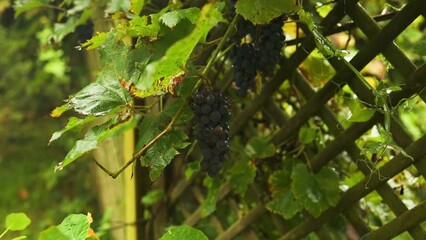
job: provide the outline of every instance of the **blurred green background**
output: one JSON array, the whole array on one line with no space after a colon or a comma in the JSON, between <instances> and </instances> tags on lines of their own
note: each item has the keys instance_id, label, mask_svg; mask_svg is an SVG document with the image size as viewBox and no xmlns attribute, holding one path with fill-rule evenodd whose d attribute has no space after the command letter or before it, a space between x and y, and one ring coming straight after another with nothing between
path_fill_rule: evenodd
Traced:
<instances>
[{"instance_id":1,"label":"blurred green background","mask_svg":"<svg viewBox=\"0 0 426 240\"><path fill-rule=\"evenodd\" d=\"M43 15L36 12L17 19L10 15L9 1L0 1L1 22L0 31L0 185L0 222L3 230L4 217L10 212L25 212L32 219L32 223L25 233L31 239L36 239L39 232L49 226L59 224L69 213L84 213L91 212L96 220L100 220L99 210L92 184L93 179L90 174L88 159L83 159L77 164L58 172L53 171L55 165L62 160L73 143L70 138L48 146L49 139L53 132L59 130L64 126L66 118L58 119L51 118L49 114L54 107L61 105L63 100L86 84L88 80L84 53L75 49L77 42L71 37L67 38L61 46L50 45L47 41L51 22L48 15Z\"/></svg>"}]
</instances>

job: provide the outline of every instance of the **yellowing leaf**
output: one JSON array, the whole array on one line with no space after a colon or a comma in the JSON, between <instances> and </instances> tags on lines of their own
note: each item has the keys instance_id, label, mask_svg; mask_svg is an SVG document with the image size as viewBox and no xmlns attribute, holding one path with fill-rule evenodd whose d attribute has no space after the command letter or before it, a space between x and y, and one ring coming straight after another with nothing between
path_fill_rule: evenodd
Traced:
<instances>
[{"instance_id":1,"label":"yellowing leaf","mask_svg":"<svg viewBox=\"0 0 426 240\"><path fill-rule=\"evenodd\" d=\"M130 11L136 15L137 16L139 16L142 9L145 1L143 0L131 0L131 2Z\"/></svg>"},{"instance_id":2,"label":"yellowing leaf","mask_svg":"<svg viewBox=\"0 0 426 240\"><path fill-rule=\"evenodd\" d=\"M72 108L72 107L73 106L68 103L65 104L59 107L56 107L50 114L51 117L60 117L63 113Z\"/></svg>"}]
</instances>

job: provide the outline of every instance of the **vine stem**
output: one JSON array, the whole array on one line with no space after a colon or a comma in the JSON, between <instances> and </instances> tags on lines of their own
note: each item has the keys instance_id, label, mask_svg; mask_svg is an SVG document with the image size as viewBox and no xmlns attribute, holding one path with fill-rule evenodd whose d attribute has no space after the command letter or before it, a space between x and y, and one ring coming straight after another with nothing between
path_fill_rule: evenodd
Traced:
<instances>
[{"instance_id":1,"label":"vine stem","mask_svg":"<svg viewBox=\"0 0 426 240\"><path fill-rule=\"evenodd\" d=\"M165 135L169 133L173 128L173 126L177 120L180 116L184 108L185 104L187 104L190 98L190 96L194 95L199 86L201 85L202 81L198 81L191 91L184 104L182 104L167 126L155 137L138 152L120 168L117 171L113 172L104 167L104 166L95 159L92 159L98 167L114 179L118 177L121 173L137 160L151 147L160 139ZM224 35L221 40L218 46L214 51L211 56L208 62L204 68L201 74L204 78L205 77L217 58L220 52L220 50L224 45L226 40L228 39L232 32L232 30L236 24L238 18L237 14L233 19Z\"/></svg>"}]
</instances>

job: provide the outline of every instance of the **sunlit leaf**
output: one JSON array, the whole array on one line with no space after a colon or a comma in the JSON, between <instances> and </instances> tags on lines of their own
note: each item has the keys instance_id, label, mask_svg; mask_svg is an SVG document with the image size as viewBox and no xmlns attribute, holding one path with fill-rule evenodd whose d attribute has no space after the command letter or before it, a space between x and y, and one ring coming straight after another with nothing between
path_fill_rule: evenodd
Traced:
<instances>
[{"instance_id":1,"label":"sunlit leaf","mask_svg":"<svg viewBox=\"0 0 426 240\"><path fill-rule=\"evenodd\" d=\"M118 80L112 79L102 80L90 84L81 90L70 99L69 103L73 105L75 111L81 114L86 115L92 115L97 116L104 115L116 108L120 106L126 105L131 99L129 94L120 84Z\"/></svg>"},{"instance_id":2,"label":"sunlit leaf","mask_svg":"<svg viewBox=\"0 0 426 240\"><path fill-rule=\"evenodd\" d=\"M7 215L5 221L6 228L10 230L11 231L18 231L23 230L31 223L31 219L24 213L11 213Z\"/></svg>"},{"instance_id":3,"label":"sunlit leaf","mask_svg":"<svg viewBox=\"0 0 426 240\"><path fill-rule=\"evenodd\" d=\"M160 28L160 14L152 14L148 16L137 16L130 21L128 30L130 35L132 36L147 37L154 37L158 35Z\"/></svg>"},{"instance_id":4,"label":"sunlit leaf","mask_svg":"<svg viewBox=\"0 0 426 240\"><path fill-rule=\"evenodd\" d=\"M307 144L311 143L315 140L316 134L316 130L312 128L304 126L299 131L299 136L298 134L299 139L302 143Z\"/></svg>"},{"instance_id":5,"label":"sunlit leaf","mask_svg":"<svg viewBox=\"0 0 426 240\"><path fill-rule=\"evenodd\" d=\"M214 5L210 4L206 4L201 11L201 15L197 20L197 24L194 29L189 35L178 41L168 48L164 56L157 61L152 62L147 65L140 79L136 84L137 88L142 90L147 89L151 89L156 87L162 89L167 88L167 85L171 85L171 79L176 76L184 74L184 69L191 54L198 42L202 41L210 30L220 22L224 21L224 20L218 8L224 5L218 3Z\"/></svg>"},{"instance_id":6,"label":"sunlit leaf","mask_svg":"<svg viewBox=\"0 0 426 240\"><path fill-rule=\"evenodd\" d=\"M318 173L314 175L310 173L304 164L299 164L294 167L291 175L292 183L292 190L294 195L297 199L304 207L305 209L315 217L317 217L329 207L337 204L340 198L339 179L337 174L329 168L324 168Z\"/></svg>"},{"instance_id":7,"label":"sunlit leaf","mask_svg":"<svg viewBox=\"0 0 426 240\"><path fill-rule=\"evenodd\" d=\"M87 216L83 214L69 214L62 222L62 223L57 226L57 229L70 240L81 240L86 239L86 237L88 233L90 225L88 221Z\"/></svg>"},{"instance_id":8,"label":"sunlit leaf","mask_svg":"<svg viewBox=\"0 0 426 240\"><path fill-rule=\"evenodd\" d=\"M285 13L289 13L295 11L300 8L296 4L295 0L238 0L235 5L237 13L241 15L245 18L256 24L264 24L269 22L273 19L284 14Z\"/></svg>"},{"instance_id":9,"label":"sunlit leaf","mask_svg":"<svg viewBox=\"0 0 426 240\"><path fill-rule=\"evenodd\" d=\"M173 227L168 230L160 239L161 240L208 240L208 239L204 234L204 233L199 230L189 226L179 226L177 227Z\"/></svg>"},{"instance_id":10,"label":"sunlit leaf","mask_svg":"<svg viewBox=\"0 0 426 240\"><path fill-rule=\"evenodd\" d=\"M352 114L348 120L348 121L353 122L365 122L371 119L376 111L374 109L368 108L356 108L352 113Z\"/></svg>"},{"instance_id":11,"label":"sunlit leaf","mask_svg":"<svg viewBox=\"0 0 426 240\"><path fill-rule=\"evenodd\" d=\"M98 32L97 34L90 39L84 43L83 42L82 47L87 48L88 50L97 48L103 45L105 42L109 33L107 32Z\"/></svg>"},{"instance_id":12,"label":"sunlit leaf","mask_svg":"<svg viewBox=\"0 0 426 240\"><path fill-rule=\"evenodd\" d=\"M130 11L136 15L137 16L139 16L142 9L145 1L143 0L131 0L131 2Z\"/></svg>"},{"instance_id":13,"label":"sunlit leaf","mask_svg":"<svg viewBox=\"0 0 426 240\"><path fill-rule=\"evenodd\" d=\"M56 107L50 114L51 117L59 117L65 112L71 109L72 109L72 105L71 105L68 103L65 104L59 107Z\"/></svg>"},{"instance_id":14,"label":"sunlit leaf","mask_svg":"<svg viewBox=\"0 0 426 240\"><path fill-rule=\"evenodd\" d=\"M195 24L198 19L200 15L200 10L197 8L188 8L186 9L182 9L173 11L163 14L160 18L161 21L167 26L171 28L175 27L182 19L188 19L191 23Z\"/></svg>"}]
</instances>

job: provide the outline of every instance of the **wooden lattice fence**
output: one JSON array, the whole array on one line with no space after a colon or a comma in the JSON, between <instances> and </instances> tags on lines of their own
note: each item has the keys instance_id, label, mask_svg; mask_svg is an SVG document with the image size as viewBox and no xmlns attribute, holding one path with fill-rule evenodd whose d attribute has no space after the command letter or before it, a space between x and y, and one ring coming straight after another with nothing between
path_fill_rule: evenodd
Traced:
<instances>
[{"instance_id":1,"label":"wooden lattice fence","mask_svg":"<svg viewBox=\"0 0 426 240\"><path fill-rule=\"evenodd\" d=\"M393 41L418 17L426 17L426 0L411 0L395 14L390 15L391 19L383 27L377 22L380 18L372 18L356 0L339 0L320 24L324 36L336 32L339 23L344 17L348 17L354 22L346 25L358 28L368 37L368 41L349 62L357 71L346 64L343 58L336 56L327 59L337 73L320 88L315 89L299 69L300 65L316 47L315 38L309 30L301 25L305 36L294 53L281 63L281 67L271 81L267 82L260 93L240 112L233 118L231 128L231 137L241 132L256 115L261 114L278 130L271 136L271 142L277 146L285 145L297 136L299 129L310 120L320 118L332 140L324 147L316 152L306 151L309 166L313 173L317 173L326 165L336 160L338 156L345 153L365 177L343 192L338 204L325 210L316 218L303 212L303 220L296 224L268 211L265 206L267 199L259 197L249 209L241 210L239 205L240 197L234 193L226 178L217 194L217 210L204 219L202 203L207 198L205 188L201 182L201 174L194 174L189 180L179 174L172 179L167 178L162 186L167 194L166 200L159 204L164 206L153 214L152 224L164 226L186 224L194 227L207 221L216 231L216 239L265 239L258 222L266 218L270 219L281 236L280 240L291 239L302 239L312 233L316 234L320 239L327 239L322 227L337 217L343 216L362 239L391 239L406 231L414 239L426 239L426 233L420 224L426 220L426 199L409 209L400 196L389 184L388 180L406 170L414 172L426 178L426 134L415 141L409 135L396 114L387 112L382 106L394 108L416 94L426 102L426 92L422 90L426 85L426 65L416 66ZM361 70L372 60L381 53L386 59L405 80L400 89L392 92L384 98L387 104L377 107L377 96L366 86L362 76L356 73ZM375 159L360 161L363 149L356 141L376 125L383 125L385 129L389 129L393 140L403 150L399 152L373 172ZM369 107L374 106L378 109L368 121L356 122L345 128L339 121L329 102L336 96L346 84L360 101ZM371 229L359 210L359 201L373 191L377 192L396 218L376 230ZM293 116L288 116L280 107L272 97L285 81L289 81L293 89L303 96L302 105ZM227 214L236 218L235 223L229 226L224 225L216 213L221 211L220 206L225 202L236 212L220 213L222 217ZM269 191L263 186L252 184L249 190L260 196ZM180 170L173 172L185 172L178 158L174 163ZM188 202L200 207L194 209L188 208ZM150 235L145 227L145 237Z\"/></svg>"}]
</instances>

